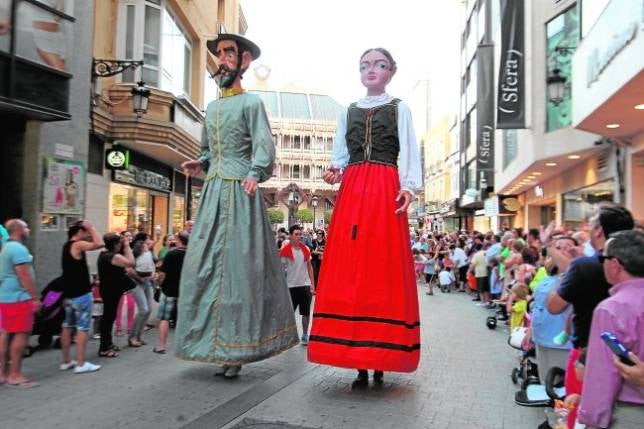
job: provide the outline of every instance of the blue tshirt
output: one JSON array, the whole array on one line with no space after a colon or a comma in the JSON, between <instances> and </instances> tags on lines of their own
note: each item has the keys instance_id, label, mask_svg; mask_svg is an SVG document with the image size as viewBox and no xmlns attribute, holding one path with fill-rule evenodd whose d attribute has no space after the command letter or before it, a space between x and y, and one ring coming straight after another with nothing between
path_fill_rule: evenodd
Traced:
<instances>
[{"instance_id":1,"label":"blue tshirt","mask_svg":"<svg viewBox=\"0 0 644 429\"><path fill-rule=\"evenodd\" d=\"M426 263L425 261L424 272L426 274L436 274L435 267L436 260L435 262L435 260L432 256L431 258L427 258Z\"/></svg>"},{"instance_id":2,"label":"blue tshirt","mask_svg":"<svg viewBox=\"0 0 644 429\"><path fill-rule=\"evenodd\" d=\"M13 240L9 240L4 244L0 253L0 302L5 303L12 303L29 300L30 296L22 286L18 279L15 267L16 265L29 264L30 275L34 278L33 264L33 257L22 243Z\"/></svg>"},{"instance_id":3,"label":"blue tshirt","mask_svg":"<svg viewBox=\"0 0 644 429\"><path fill-rule=\"evenodd\" d=\"M534 343L543 347L561 349L571 349L570 342L562 346L556 344L553 340L560 333L565 330L566 321L573 308L570 306L563 312L557 315L550 314L547 309L547 303L548 297L551 291L558 286L558 278L555 276L547 276L538 283L534 291L534 300L532 312L532 339Z\"/></svg>"}]
</instances>

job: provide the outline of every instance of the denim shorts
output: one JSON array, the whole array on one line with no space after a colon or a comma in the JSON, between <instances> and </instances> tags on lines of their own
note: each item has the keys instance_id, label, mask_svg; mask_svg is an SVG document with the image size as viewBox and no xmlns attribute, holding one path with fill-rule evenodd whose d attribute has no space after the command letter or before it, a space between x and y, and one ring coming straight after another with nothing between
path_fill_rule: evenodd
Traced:
<instances>
[{"instance_id":1,"label":"denim shorts","mask_svg":"<svg viewBox=\"0 0 644 429\"><path fill-rule=\"evenodd\" d=\"M93 296L91 292L78 297L65 299L64 303L65 307L65 319L63 323L63 327L70 328L76 327L80 331L89 331L91 326L93 302Z\"/></svg>"},{"instance_id":2,"label":"denim shorts","mask_svg":"<svg viewBox=\"0 0 644 429\"><path fill-rule=\"evenodd\" d=\"M178 299L177 297L169 297L161 292L159 302L157 317L159 320L163 320L167 321L171 320L173 313L177 303Z\"/></svg>"}]
</instances>

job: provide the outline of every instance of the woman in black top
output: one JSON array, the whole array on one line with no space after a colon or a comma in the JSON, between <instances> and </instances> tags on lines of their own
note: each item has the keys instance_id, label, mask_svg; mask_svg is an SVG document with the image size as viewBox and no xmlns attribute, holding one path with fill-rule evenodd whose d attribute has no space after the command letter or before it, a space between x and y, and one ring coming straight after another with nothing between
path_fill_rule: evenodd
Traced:
<instances>
[{"instance_id":1,"label":"woman in black top","mask_svg":"<svg viewBox=\"0 0 644 429\"><path fill-rule=\"evenodd\" d=\"M312 243L311 262L313 267L315 284L317 284L318 280L319 273L322 262L323 253L326 242L325 237L325 233L322 229L316 233L316 238Z\"/></svg>"},{"instance_id":2,"label":"woman in black top","mask_svg":"<svg viewBox=\"0 0 644 429\"><path fill-rule=\"evenodd\" d=\"M101 253L98 259L98 271L100 283L99 287L104 307L100 327L101 340L98 354L102 357L118 357L115 347L112 341L112 331L121 295L133 284L126 274L126 268L134 267L135 261L130 245L130 238L121 236L115 233L106 233L103 238L106 250Z\"/></svg>"}]
</instances>

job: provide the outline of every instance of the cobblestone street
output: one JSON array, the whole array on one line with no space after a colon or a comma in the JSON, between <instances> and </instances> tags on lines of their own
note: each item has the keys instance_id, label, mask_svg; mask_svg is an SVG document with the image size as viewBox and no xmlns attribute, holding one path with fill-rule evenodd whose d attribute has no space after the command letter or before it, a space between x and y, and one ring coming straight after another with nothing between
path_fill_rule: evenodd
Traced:
<instances>
[{"instance_id":1,"label":"cobblestone street","mask_svg":"<svg viewBox=\"0 0 644 429\"><path fill-rule=\"evenodd\" d=\"M125 347L118 359L91 359L104 365L100 372L84 375L58 372L57 367L61 357L58 351L43 351L24 361L27 374L43 384L32 390L0 389L0 419L3 429L48 427L53 428L234 428L243 427L266 428L365 428L384 427L407 428L536 428L545 418L542 410L515 406L513 399L516 388L510 381L510 371L517 362L515 352L506 345L507 331L499 326L494 332L487 329L484 322L487 311L471 301L470 297L459 293L427 295L419 287L422 321L422 358L418 372L411 374L386 373L383 388L352 392L349 386L355 375L354 371L307 364L305 347L299 346L276 358L244 367L239 379L230 381L213 377L214 367L183 362L170 355L159 356L150 352L156 341L156 329L146 335L151 344L138 350ZM93 341L90 350L98 346Z\"/></svg>"}]
</instances>

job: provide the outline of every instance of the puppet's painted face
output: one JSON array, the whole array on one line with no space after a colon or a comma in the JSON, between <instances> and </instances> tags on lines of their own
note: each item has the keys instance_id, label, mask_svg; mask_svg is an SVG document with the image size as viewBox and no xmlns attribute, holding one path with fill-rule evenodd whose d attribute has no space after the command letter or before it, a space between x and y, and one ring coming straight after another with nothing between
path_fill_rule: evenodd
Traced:
<instances>
[{"instance_id":1,"label":"puppet's painted face","mask_svg":"<svg viewBox=\"0 0 644 429\"><path fill-rule=\"evenodd\" d=\"M228 88L233 84L242 71L239 62L239 52L237 42L230 40L222 40L217 44L217 48L215 54L215 62L218 68L214 76L215 81L220 88Z\"/></svg>"},{"instance_id":2,"label":"puppet's painted face","mask_svg":"<svg viewBox=\"0 0 644 429\"><path fill-rule=\"evenodd\" d=\"M377 92L384 92L386 86L389 82L395 71L386 56L380 52L373 50L362 57L360 61L360 66L361 82L367 89L374 90Z\"/></svg>"}]
</instances>

